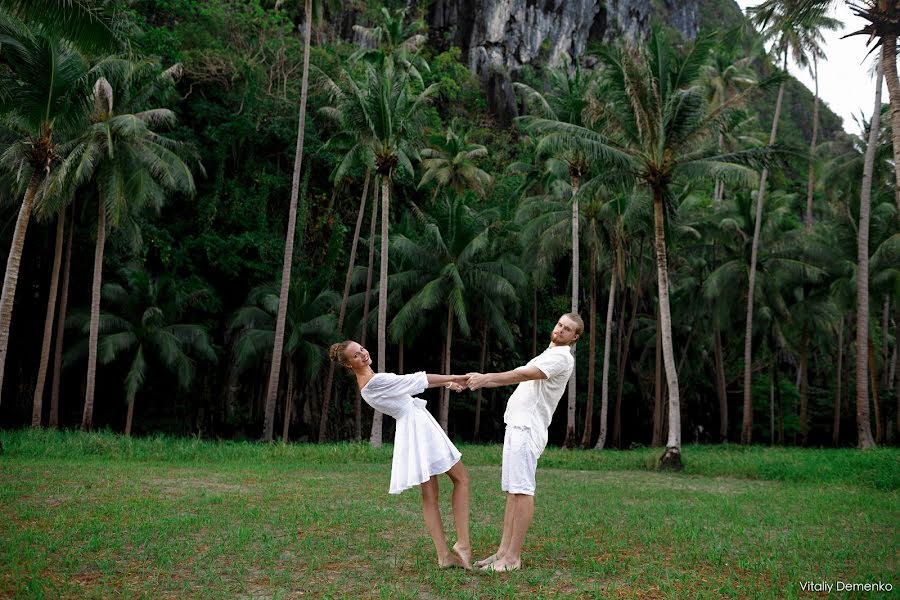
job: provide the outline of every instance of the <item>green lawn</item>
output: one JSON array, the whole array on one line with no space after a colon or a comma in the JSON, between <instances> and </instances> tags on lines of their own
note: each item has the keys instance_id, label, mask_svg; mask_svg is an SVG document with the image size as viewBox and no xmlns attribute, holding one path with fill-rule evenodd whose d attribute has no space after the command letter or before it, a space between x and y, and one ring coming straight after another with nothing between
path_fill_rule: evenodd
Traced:
<instances>
[{"instance_id":1,"label":"green lawn","mask_svg":"<svg viewBox=\"0 0 900 600\"><path fill-rule=\"evenodd\" d=\"M658 449L611 452L548 450L539 467L537 506L524 554L524 572L492 575L437 570L432 546L422 522L417 491L388 496L390 447L374 451L363 445L263 445L154 438L128 441L114 434L0 432L6 451L0 458L0 597L293 598L343 597L430 598L622 597L627 598L785 598L805 596L800 581L891 583L898 594L900 450L811 450L722 447L684 447L685 474L663 474L651 470ZM472 476L472 531L476 556L488 555L499 538L504 499L499 490L499 446L461 446ZM446 477L442 491L448 533L453 531Z\"/></svg>"}]
</instances>

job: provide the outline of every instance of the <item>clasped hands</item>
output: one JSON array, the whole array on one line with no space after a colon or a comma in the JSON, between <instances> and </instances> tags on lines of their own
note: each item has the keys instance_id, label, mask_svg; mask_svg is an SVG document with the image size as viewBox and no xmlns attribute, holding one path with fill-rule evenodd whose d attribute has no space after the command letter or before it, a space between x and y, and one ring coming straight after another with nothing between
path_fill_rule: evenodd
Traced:
<instances>
[{"instance_id":1,"label":"clasped hands","mask_svg":"<svg viewBox=\"0 0 900 600\"><path fill-rule=\"evenodd\" d=\"M483 374L475 372L471 372L465 375L460 375L454 376L454 381L447 383L445 387L446 387L452 391L460 392L466 389L473 391L484 387L488 382L487 376Z\"/></svg>"}]
</instances>

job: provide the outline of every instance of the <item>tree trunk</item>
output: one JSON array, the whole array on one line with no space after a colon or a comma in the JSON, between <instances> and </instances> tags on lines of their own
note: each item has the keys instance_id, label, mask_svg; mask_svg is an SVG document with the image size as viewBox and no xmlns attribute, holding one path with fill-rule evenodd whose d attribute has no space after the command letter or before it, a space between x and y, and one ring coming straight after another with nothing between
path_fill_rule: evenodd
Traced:
<instances>
[{"instance_id":1,"label":"tree trunk","mask_svg":"<svg viewBox=\"0 0 900 600\"><path fill-rule=\"evenodd\" d=\"M135 402L135 395L133 392L129 392L127 398L127 406L128 404L127 412L125 428L124 433L125 437L130 437L133 419L134 410Z\"/></svg>"},{"instance_id":2,"label":"tree trunk","mask_svg":"<svg viewBox=\"0 0 900 600\"><path fill-rule=\"evenodd\" d=\"M288 437L291 420L293 401L295 389L295 373L296 369L293 364L289 361L287 368L288 374L288 378L284 414L284 419L282 437L282 443L288 444ZM320 443L324 442L320 435ZM326 411L323 407L323 413Z\"/></svg>"},{"instance_id":3,"label":"tree trunk","mask_svg":"<svg viewBox=\"0 0 900 600\"><path fill-rule=\"evenodd\" d=\"M305 0L304 60L303 65L299 119L291 193L291 197L281 280L274 344L266 397L262 441L269 441L273 439L274 420L282 359L286 317L291 275L300 181L303 153L308 84L312 10L312 0Z\"/></svg>"},{"instance_id":4,"label":"tree trunk","mask_svg":"<svg viewBox=\"0 0 900 600\"><path fill-rule=\"evenodd\" d=\"M891 131L896 183L895 192L895 200L898 210L900 210L900 77L898 73L896 61L897 43L896 33L888 33L882 37L882 59L883 71L889 93L890 103Z\"/></svg>"},{"instance_id":5,"label":"tree trunk","mask_svg":"<svg viewBox=\"0 0 900 600\"><path fill-rule=\"evenodd\" d=\"M808 325L804 324L801 335L800 362L799 368L800 384L799 388L800 392L800 445L804 447L808 445L809 424L808 423L808 358L809 336Z\"/></svg>"},{"instance_id":6,"label":"tree trunk","mask_svg":"<svg viewBox=\"0 0 900 600\"><path fill-rule=\"evenodd\" d=\"M444 356L442 362L443 374L450 374L450 363L453 329L453 316L452 307L448 306L447 317L447 327L446 340L444 350ZM442 387L441 389L440 416L440 424L444 431L448 433L449 401L449 389Z\"/></svg>"},{"instance_id":7,"label":"tree trunk","mask_svg":"<svg viewBox=\"0 0 900 600\"><path fill-rule=\"evenodd\" d=\"M805 225L807 232L811 229L813 221L812 206L813 202L814 180L814 158L816 151L818 128L819 101L818 84L817 57L814 51L812 54L815 93L814 97L812 133L810 148L810 162L808 170L807 192L806 205Z\"/></svg>"},{"instance_id":8,"label":"tree trunk","mask_svg":"<svg viewBox=\"0 0 900 600\"><path fill-rule=\"evenodd\" d=\"M533 326L532 345L532 356L537 356L538 321L537 311L538 313L538 298L537 287L533 287L532 321Z\"/></svg>"},{"instance_id":9,"label":"tree trunk","mask_svg":"<svg viewBox=\"0 0 900 600\"><path fill-rule=\"evenodd\" d=\"M590 304L589 313L589 343L587 399L581 448L588 448L592 434L592 429L595 370L596 346L596 253L596 246L592 244L590 260L589 287ZM605 443L605 415L601 410L601 435L600 440ZM603 448L602 444L598 440L599 448Z\"/></svg>"},{"instance_id":10,"label":"tree trunk","mask_svg":"<svg viewBox=\"0 0 900 600\"><path fill-rule=\"evenodd\" d=\"M775 392L776 382L774 376L775 370L771 368L772 376L770 379L770 446L774 446L775 442Z\"/></svg>"},{"instance_id":11,"label":"tree trunk","mask_svg":"<svg viewBox=\"0 0 900 600\"><path fill-rule=\"evenodd\" d=\"M92 426L93 410L96 380L96 368L99 333L99 320L102 280L102 268L106 237L106 214L105 207L102 202L98 202L98 222L93 275L91 309L90 314L89 347L85 399L81 428L88 432Z\"/></svg>"},{"instance_id":12,"label":"tree trunk","mask_svg":"<svg viewBox=\"0 0 900 600\"><path fill-rule=\"evenodd\" d=\"M840 321L838 331L837 363L836 372L836 384L834 412L833 431L832 439L835 446L839 445L840 437L841 405L842 391L843 348L844 318L842 314Z\"/></svg>"},{"instance_id":13,"label":"tree trunk","mask_svg":"<svg viewBox=\"0 0 900 600\"><path fill-rule=\"evenodd\" d=\"M669 301L667 263L663 208L663 191L657 187L654 191L654 219L657 262L658 287L663 361L668 391L668 434L665 453L660 459L660 467L664 469L679 470L683 469L681 458L681 434L679 385L672 344L671 317Z\"/></svg>"},{"instance_id":14,"label":"tree trunk","mask_svg":"<svg viewBox=\"0 0 900 600\"><path fill-rule=\"evenodd\" d=\"M617 380L616 403L614 416L613 435L612 443L616 448L621 448L621 411L624 383L624 379L633 331L640 302L641 289L643 270L643 253L644 239L642 235L638 255L638 274L635 284L632 306L632 311L627 328L624 345L620 345L617 355ZM623 301L620 316L619 330L621 331L625 307L625 295L623 289Z\"/></svg>"},{"instance_id":15,"label":"tree trunk","mask_svg":"<svg viewBox=\"0 0 900 600\"><path fill-rule=\"evenodd\" d=\"M571 313L578 313L579 288L580 276L579 235L579 212L577 195L580 182L579 178L572 176L572 220L571 224L572 236L572 290ZM572 448L575 444L575 427L576 405L577 398L576 393L576 376L577 368L573 368L568 383L567 429L563 447ZM577 344L573 344L570 349L574 357Z\"/></svg>"},{"instance_id":16,"label":"tree trunk","mask_svg":"<svg viewBox=\"0 0 900 600\"><path fill-rule=\"evenodd\" d=\"M657 306L656 317L655 358L655 380L654 391L655 391L653 421L651 446L658 447L662 445L662 432L663 428L662 421L663 416L662 385L661 337L661 326L659 313L659 309Z\"/></svg>"},{"instance_id":17,"label":"tree trunk","mask_svg":"<svg viewBox=\"0 0 900 600\"><path fill-rule=\"evenodd\" d=\"M355 264L356 255L364 213L370 178L370 171L367 167L364 186L357 217L349 260L339 312L336 330L339 336L341 335L349 294L352 271ZM329 411L336 363L330 361L325 386L325 394L320 422L318 439L319 443L324 443L326 436L327 416Z\"/></svg>"},{"instance_id":18,"label":"tree trunk","mask_svg":"<svg viewBox=\"0 0 900 600\"><path fill-rule=\"evenodd\" d=\"M875 443L872 437L869 415L867 380L867 363L868 353L866 349L868 342L869 300L868 296L869 260L869 246L868 241L870 217L871 188L875 154L880 128L880 122L882 87L882 61L879 62L876 74L876 93L864 163L862 186L860 194L858 233L857 304L856 347L856 413L858 437L858 446L862 449L874 447Z\"/></svg>"},{"instance_id":19,"label":"tree trunk","mask_svg":"<svg viewBox=\"0 0 900 600\"><path fill-rule=\"evenodd\" d=\"M41 425L43 409L43 398L53 334L53 326L55 314L63 244L65 221L65 207L59 209L57 225L54 259L45 320L41 356L33 400L32 426L37 428Z\"/></svg>"},{"instance_id":20,"label":"tree trunk","mask_svg":"<svg viewBox=\"0 0 900 600\"><path fill-rule=\"evenodd\" d=\"M18 215L6 267L2 292L0 296L0 398L2 398L2 390L5 362L8 346L12 315L20 265L25 237L32 210L34 198L39 184L40 184L42 171L35 169L30 180L21 206Z\"/></svg>"},{"instance_id":21,"label":"tree trunk","mask_svg":"<svg viewBox=\"0 0 900 600\"><path fill-rule=\"evenodd\" d=\"M389 195L390 173L382 174L381 182L382 186L381 193L381 245L378 314L378 351L378 372L385 372L386 366L386 331L388 288L388 271ZM370 441L371 447L378 448L382 443L382 433L383 415L377 409L374 413Z\"/></svg>"},{"instance_id":22,"label":"tree trunk","mask_svg":"<svg viewBox=\"0 0 900 600\"><path fill-rule=\"evenodd\" d=\"M753 411L751 386L752 368L752 336L756 271L762 218L768 172L768 168L764 167L761 176L757 197L757 202L751 254L751 262L749 274L744 352L744 365L743 416L741 440L741 444L750 444L752 440ZM770 146L775 143L784 93L785 85L783 81L779 88L769 142ZM787 50L784 49L784 69L787 73Z\"/></svg>"},{"instance_id":23,"label":"tree trunk","mask_svg":"<svg viewBox=\"0 0 900 600\"><path fill-rule=\"evenodd\" d=\"M480 435L480 431L483 390L479 388L476 394L476 405L474 429L474 441L479 441ZM482 334L479 373L484 373L486 364L487 346L487 321L485 320L482 327Z\"/></svg>"},{"instance_id":24,"label":"tree trunk","mask_svg":"<svg viewBox=\"0 0 900 600\"><path fill-rule=\"evenodd\" d=\"M728 404L724 365L724 361L720 329L715 325L714 332L714 345L717 393L719 398L720 428L719 434L720 442L726 442L728 438Z\"/></svg>"},{"instance_id":25,"label":"tree trunk","mask_svg":"<svg viewBox=\"0 0 900 600\"><path fill-rule=\"evenodd\" d=\"M606 331L604 343L604 351L601 398L601 428L600 435L605 444L606 430L606 415L608 403L609 374L612 322L615 300L615 293L617 280L617 276L614 268L611 280L611 287L609 295L608 306L606 320ZM603 447L598 440L598 446Z\"/></svg>"},{"instance_id":26,"label":"tree trunk","mask_svg":"<svg viewBox=\"0 0 900 600\"><path fill-rule=\"evenodd\" d=\"M877 370L874 349L871 336L867 339L868 353L868 360L869 374L872 390L872 396L876 426L875 443L881 445L884 441L884 437L885 427L881 415L878 391Z\"/></svg>"},{"instance_id":27,"label":"tree trunk","mask_svg":"<svg viewBox=\"0 0 900 600\"><path fill-rule=\"evenodd\" d=\"M65 256L65 265L63 271L60 298L60 303L57 320L54 353L54 365L51 386L51 393L49 427L56 428L59 424L59 390L61 378L61 367L64 336L64 327L67 309L68 293L74 226L74 208L67 236Z\"/></svg>"},{"instance_id":28,"label":"tree trunk","mask_svg":"<svg viewBox=\"0 0 900 600\"><path fill-rule=\"evenodd\" d=\"M625 351L623 347L624 341L624 318L627 305L626 302L626 292L624 289L620 291L622 297L619 310L618 322L616 328L616 369L617 377L616 381L617 385L615 402L613 410L613 415L612 434L610 442L610 447L621 448L621 398L619 392L621 385L621 376L619 373Z\"/></svg>"},{"instance_id":29,"label":"tree trunk","mask_svg":"<svg viewBox=\"0 0 900 600\"><path fill-rule=\"evenodd\" d=\"M378 209L378 197L380 177L376 175L373 190L373 203L372 207L369 240L367 273L360 338L360 345L365 346L367 341L369 310L374 268L375 237ZM354 432L356 441L361 441L362 423L362 402L360 390L355 387L355 415Z\"/></svg>"},{"instance_id":30,"label":"tree trunk","mask_svg":"<svg viewBox=\"0 0 900 600\"><path fill-rule=\"evenodd\" d=\"M882 385L882 389L889 389L889 362L890 358L889 349L890 304L890 296L886 294L883 305L882 326Z\"/></svg>"}]
</instances>

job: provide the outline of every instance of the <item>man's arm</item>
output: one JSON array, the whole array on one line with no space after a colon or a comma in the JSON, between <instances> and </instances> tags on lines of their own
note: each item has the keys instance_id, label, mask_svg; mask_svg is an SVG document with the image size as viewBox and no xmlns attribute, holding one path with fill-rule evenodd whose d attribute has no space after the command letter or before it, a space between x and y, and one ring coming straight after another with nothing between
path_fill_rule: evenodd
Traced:
<instances>
[{"instance_id":1,"label":"man's arm","mask_svg":"<svg viewBox=\"0 0 900 600\"><path fill-rule=\"evenodd\" d=\"M500 373L488 373L484 374L474 373L469 373L468 386L469 390L476 390L480 388L490 388L516 384L531 380L545 379L548 377L540 369L534 366L527 366L516 369Z\"/></svg>"}]
</instances>

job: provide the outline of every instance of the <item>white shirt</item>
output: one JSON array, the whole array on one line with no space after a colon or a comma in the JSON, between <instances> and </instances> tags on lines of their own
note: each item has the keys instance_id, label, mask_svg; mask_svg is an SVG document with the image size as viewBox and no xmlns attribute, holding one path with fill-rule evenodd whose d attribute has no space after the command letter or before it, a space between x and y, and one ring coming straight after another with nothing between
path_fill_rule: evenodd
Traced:
<instances>
[{"instance_id":1,"label":"white shirt","mask_svg":"<svg viewBox=\"0 0 900 600\"><path fill-rule=\"evenodd\" d=\"M525 381L518 385L508 401L503 420L507 425L529 427L532 437L540 452L546 447L549 427L553 414L566 387L575 363L569 346L551 346L518 370L532 365L541 370L548 378Z\"/></svg>"}]
</instances>

